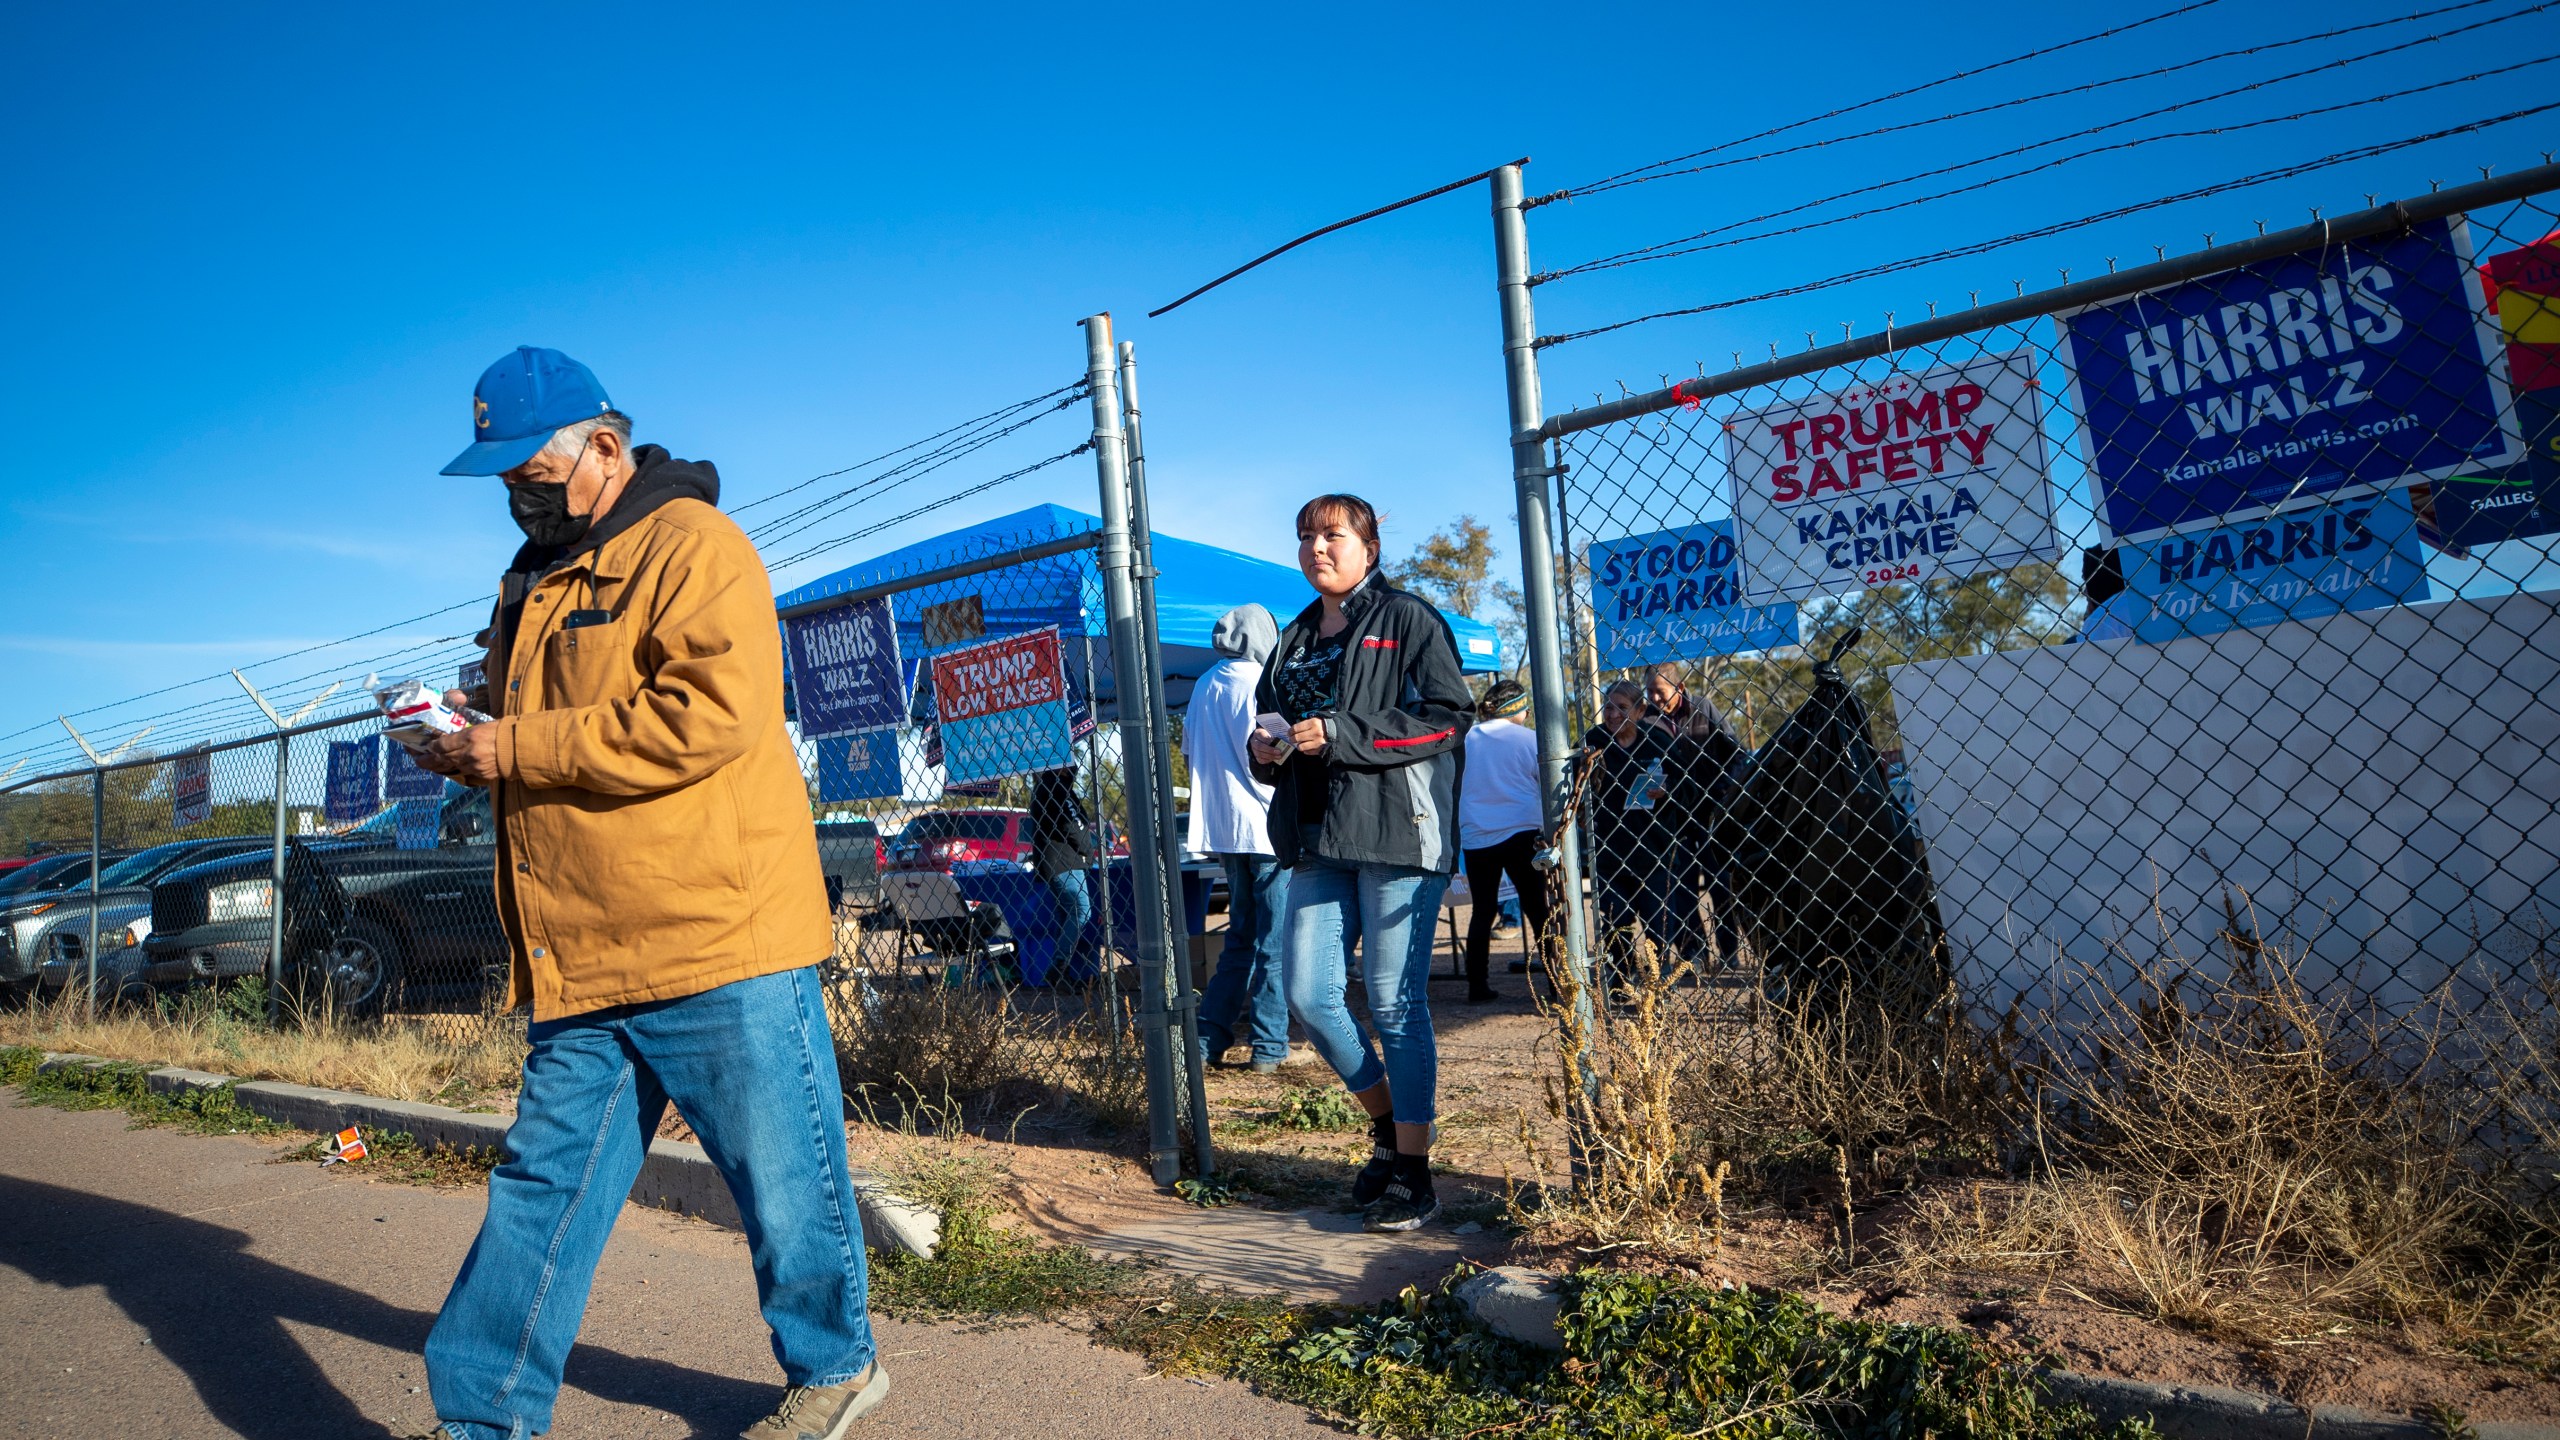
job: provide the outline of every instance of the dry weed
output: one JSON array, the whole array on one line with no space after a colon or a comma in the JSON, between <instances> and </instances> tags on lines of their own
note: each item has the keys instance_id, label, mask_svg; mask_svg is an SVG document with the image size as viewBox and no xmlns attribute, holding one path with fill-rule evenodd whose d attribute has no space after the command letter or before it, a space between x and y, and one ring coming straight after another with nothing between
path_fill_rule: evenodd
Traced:
<instances>
[{"instance_id":1,"label":"dry weed","mask_svg":"<svg viewBox=\"0 0 2560 1440\"><path fill-rule=\"evenodd\" d=\"M127 1007L87 1018L76 996L0 1016L0 1042L137 1062L195 1068L247 1079L275 1080L404 1100L463 1106L512 1091L519 1085L526 1035L522 1017L482 1015L353 1021L322 1014L273 1030L265 1026L255 1003L245 1005L226 999L247 992L204 989L169 999L157 1007Z\"/></svg>"},{"instance_id":2,"label":"dry weed","mask_svg":"<svg viewBox=\"0 0 2560 1440\"><path fill-rule=\"evenodd\" d=\"M1144 1115L1144 1084L1134 1036L1125 1018L1089 1013L1071 997L997 987L948 986L929 975L884 975L846 968L830 978L829 995L842 1083L856 1110L899 1129L906 1121L894 1118L932 1099L926 1128L943 1131L1044 1105L1074 1109L1104 1128L1126 1127Z\"/></svg>"}]
</instances>

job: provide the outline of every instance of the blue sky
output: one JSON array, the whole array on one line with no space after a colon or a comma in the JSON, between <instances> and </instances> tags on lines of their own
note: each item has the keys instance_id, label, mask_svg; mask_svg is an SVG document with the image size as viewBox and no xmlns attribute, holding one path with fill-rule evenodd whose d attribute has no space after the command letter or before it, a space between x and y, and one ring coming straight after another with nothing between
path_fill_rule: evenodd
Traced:
<instances>
[{"instance_id":1,"label":"blue sky","mask_svg":"<svg viewBox=\"0 0 2560 1440\"><path fill-rule=\"evenodd\" d=\"M697 7L13 7L0 22L0 121L12 139L12 223L0 232L0 410L17 452L0 526L16 572L0 630L0 761L60 758L52 719L480 595L515 543L495 483L435 476L466 436L471 380L513 344L555 344L591 364L648 439L715 462L743 501L1072 379L1082 368L1077 316L1110 308L1140 349L1160 528L1281 559L1303 496L1348 487L1380 502L1398 550L1463 510L1508 525L1505 428L1485 193L1477 188L1327 239L1158 321L1143 312L1298 231L1525 153L1541 192L1813 114L2092 29L2094 11L2042 5L1620 8L1481 5L1269 9L702 10ZM1865 222L1541 287L1540 328L1551 333L1790 283L2537 103L2560 91L2554 64L2317 118L2148 146ZM2078 268L2276 223L2536 162L2560 129L2550 116L1828 293L1650 325L1546 351L1549 408L1855 325ZM1531 240L1541 269L1648 243L2436 31L2528 9L2507 3L1536 211ZM2407 3L2224 3L1804 133L1833 134L2395 14ZM2293 113L2560 52L2560 9L2109 133L2108 138ZM775 578L783 586L936 530L1044 500L1093 509L1092 468L1070 463ZM477 626L462 612L252 674L279 682ZM1082 439L1080 410L912 488L975 480ZM228 681L94 714L86 729L115 741L160 709L221 700ZM237 714L235 703L164 722L173 736Z\"/></svg>"}]
</instances>

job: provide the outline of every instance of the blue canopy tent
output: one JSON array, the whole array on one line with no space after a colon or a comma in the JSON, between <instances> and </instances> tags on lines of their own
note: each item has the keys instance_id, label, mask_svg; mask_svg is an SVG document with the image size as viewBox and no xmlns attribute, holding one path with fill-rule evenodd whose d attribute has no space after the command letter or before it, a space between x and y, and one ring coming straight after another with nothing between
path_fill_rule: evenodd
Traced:
<instances>
[{"instance_id":1,"label":"blue canopy tent","mask_svg":"<svg viewBox=\"0 0 2560 1440\"><path fill-rule=\"evenodd\" d=\"M925 653L922 616L928 607L977 597L988 636L1022 633L1055 624L1065 640L1065 659L1081 690L1090 653L1096 704L1108 711L1115 696L1098 560L1092 549L1076 549L891 594L890 602L910 687ZM1158 532L1153 536L1157 606L1169 703L1178 709L1187 701L1190 685L1216 661L1210 635L1218 618L1239 604L1261 603L1283 624L1311 599L1307 583L1297 568ZM1045 503L906 546L811 582L777 597L777 609L789 610L924 574L1101 531L1098 516ZM1504 668L1497 633L1486 623L1447 614L1466 672L1491 674Z\"/></svg>"}]
</instances>

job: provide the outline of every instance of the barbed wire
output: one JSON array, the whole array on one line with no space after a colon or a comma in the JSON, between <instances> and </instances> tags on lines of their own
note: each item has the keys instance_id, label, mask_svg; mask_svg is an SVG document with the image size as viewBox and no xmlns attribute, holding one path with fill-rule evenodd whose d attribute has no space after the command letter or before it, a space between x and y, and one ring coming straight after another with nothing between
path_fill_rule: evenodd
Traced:
<instances>
[{"instance_id":1,"label":"barbed wire","mask_svg":"<svg viewBox=\"0 0 2560 1440\"><path fill-rule=\"evenodd\" d=\"M1678 164L1899 100L1950 84L2124 34L2218 4L2221 0L2193 0L2187 3L2144 18L1941 77L1694 151L1643 165L1591 183L1574 193L1586 194L1636 181L1631 178L1662 167Z\"/></svg>"},{"instance_id":2,"label":"barbed wire","mask_svg":"<svg viewBox=\"0 0 2560 1440\"><path fill-rule=\"evenodd\" d=\"M1714 312L1815 291L1954 259L1966 258L2155 209L2287 179L2459 135L2476 132L2560 109L2558 100L2391 141L2375 142L2306 161L1981 241L1873 265L1741 297L1647 314L1604 325L1537 338L1532 345L1544 349L1658 320Z\"/></svg>"},{"instance_id":3,"label":"barbed wire","mask_svg":"<svg viewBox=\"0 0 2560 1440\"><path fill-rule=\"evenodd\" d=\"M844 503L881 494L945 466L1069 406L1085 394L1088 382L1081 377L1067 385L1003 406L857 464L816 475L729 509L733 516L835 477L862 471L929 445L937 448L767 522L749 535L783 540L814 527ZM463 610L484 610L496 601L493 593L485 593L336 639L302 646L212 673L63 713L67 719L86 720L151 700L219 683L227 693L118 721L120 729L151 728L156 748L167 749L266 722L246 693L229 693L234 669L246 674L393 632ZM278 692L289 706L304 684L392 670L442 657L441 646L466 659L472 632L414 641L393 649L344 660L293 676L263 679L261 688ZM896 524L1056 463L1059 455L795 555L792 561L864 538ZM58 752L71 764L83 758L65 735L57 742L29 751L27 761ZM54 727L55 721L37 721L0 735L0 746ZM1045 405L1036 415L1008 420Z\"/></svg>"},{"instance_id":4,"label":"barbed wire","mask_svg":"<svg viewBox=\"0 0 2560 1440\"><path fill-rule=\"evenodd\" d=\"M2030 167L1866 209L1728 239L1710 237L1892 187L1965 170L2180 109L2242 93L2254 86L2179 104L1890 181L1855 188L1722 225L1679 239L1607 256L1531 277L1532 285L1603 270L1684 257L1807 232L1973 193L2023 178L2046 175L2063 166L2104 155L2175 140L2211 137L2333 114L2492 78L2560 60L2559 52L2505 66L2297 112L2190 130L2170 131L2092 147L2042 161ZM2547 0L2517 14L2479 23L2484 26L2551 8L2558 0ZM2407 45L2429 43L2442 37L2428 36ZM2260 84L2281 83L2293 75Z\"/></svg>"},{"instance_id":5,"label":"barbed wire","mask_svg":"<svg viewBox=\"0 0 2560 1440\"><path fill-rule=\"evenodd\" d=\"M869 537L908 521L1020 479L1056 464L1091 451L1092 443L1087 441L1068 450L963 489L857 531L816 545L770 564L774 570L785 567Z\"/></svg>"},{"instance_id":6,"label":"barbed wire","mask_svg":"<svg viewBox=\"0 0 2560 1440\"><path fill-rule=\"evenodd\" d=\"M1652 181L1696 174L1943 124L2049 100L2088 93L2128 83L2159 78L2223 60L2248 57L2377 29L2418 22L2499 2L2495 0L2460 0L2434 9L2230 49L2148 69L1888 125L1635 178L1555 191L1523 203L1526 209ZM2281 83L2282 77L2258 85Z\"/></svg>"}]
</instances>

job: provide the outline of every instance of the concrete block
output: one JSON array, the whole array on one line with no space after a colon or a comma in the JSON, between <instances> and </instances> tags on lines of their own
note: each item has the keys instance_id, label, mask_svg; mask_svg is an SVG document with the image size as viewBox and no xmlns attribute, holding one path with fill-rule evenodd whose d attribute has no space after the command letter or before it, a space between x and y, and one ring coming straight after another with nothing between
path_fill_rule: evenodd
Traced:
<instances>
[{"instance_id":1,"label":"concrete block","mask_svg":"<svg viewBox=\"0 0 2560 1440\"><path fill-rule=\"evenodd\" d=\"M1552 1273L1518 1266L1502 1266L1480 1273L1461 1283L1455 1294L1476 1319L1497 1333L1520 1342L1559 1351L1564 1347L1559 1323L1562 1301L1560 1277Z\"/></svg>"}]
</instances>

